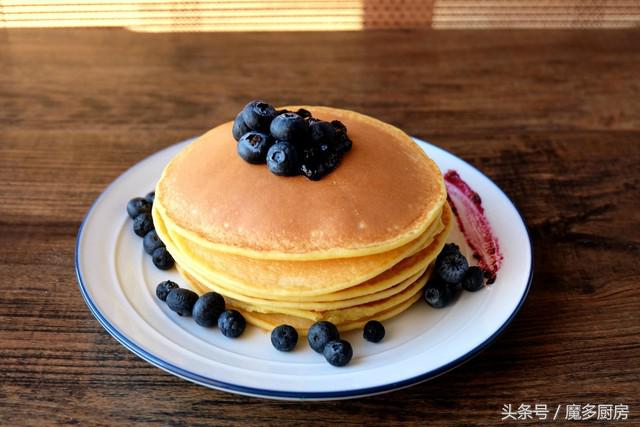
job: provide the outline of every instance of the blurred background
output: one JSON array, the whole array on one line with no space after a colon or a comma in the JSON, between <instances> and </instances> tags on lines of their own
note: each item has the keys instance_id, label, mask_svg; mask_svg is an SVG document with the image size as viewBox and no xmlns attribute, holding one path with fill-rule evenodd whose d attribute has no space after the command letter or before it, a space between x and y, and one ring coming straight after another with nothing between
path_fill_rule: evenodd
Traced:
<instances>
[{"instance_id":1,"label":"blurred background","mask_svg":"<svg viewBox=\"0 0 640 427\"><path fill-rule=\"evenodd\" d=\"M187 1L152 0L0 0L0 28L73 27L125 27L134 31L153 32L198 31L336 31L387 28L449 28L460 29L483 28L620 28L640 26L640 1L636 0L373 0L284 0L268 1L246 0L209 0Z\"/></svg>"}]
</instances>

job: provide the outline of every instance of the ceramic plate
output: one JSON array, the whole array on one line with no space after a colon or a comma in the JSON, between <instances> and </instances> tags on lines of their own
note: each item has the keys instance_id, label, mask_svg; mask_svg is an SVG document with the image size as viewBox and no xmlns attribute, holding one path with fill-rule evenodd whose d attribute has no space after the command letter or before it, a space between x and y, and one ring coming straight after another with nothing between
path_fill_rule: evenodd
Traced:
<instances>
[{"instance_id":1,"label":"ceramic plate","mask_svg":"<svg viewBox=\"0 0 640 427\"><path fill-rule=\"evenodd\" d=\"M508 197L487 177L464 161L445 151L422 141L416 141L443 171L453 169L481 195L486 214L499 240L504 259L496 283L475 293L464 292L454 304L443 309L433 309L421 300L401 315L385 322L386 336L380 344L369 343L362 338L362 330L342 334L354 347L354 356L349 366L338 368L329 365L322 356L312 351L303 338L293 353L280 353L271 346L269 333L249 325L240 339L225 338L217 329L200 328L192 319L177 316L155 297L155 284L168 279L187 286L175 270L164 272L156 269L142 248L141 239L132 233L132 224L125 210L127 200L152 190L169 160L191 141L185 141L154 154L131 168L112 183L93 204L79 230L76 249L76 268L81 292L91 312L114 338L139 357L164 370L192 382L224 391L276 399L341 399L382 393L412 385L432 378L454 368L486 348L511 321L525 300L532 278L532 255L530 241L522 218ZM459 244L469 259L471 254L455 226L449 240Z\"/></svg>"}]
</instances>

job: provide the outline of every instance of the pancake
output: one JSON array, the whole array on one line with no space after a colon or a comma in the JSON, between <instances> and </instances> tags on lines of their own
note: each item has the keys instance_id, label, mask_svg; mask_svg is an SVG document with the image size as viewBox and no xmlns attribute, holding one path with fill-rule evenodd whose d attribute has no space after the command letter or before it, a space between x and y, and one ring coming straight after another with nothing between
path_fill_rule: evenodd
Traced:
<instances>
[{"instance_id":1,"label":"pancake","mask_svg":"<svg viewBox=\"0 0 640 427\"><path fill-rule=\"evenodd\" d=\"M283 308L314 310L319 311L351 306L365 301L372 301L379 298L369 296L373 294L380 295L384 292L388 292L384 295L393 295L387 291L391 288L396 288L400 284L410 278L415 279L416 275L422 274L427 267L435 258L443 246L446 238L446 232L444 232L428 247L414 255L401 261L390 269L371 279L355 286L338 292L315 296L311 299L307 298L303 300L299 298L286 300L260 298L250 293L244 293L240 290L219 285L217 282L210 282L197 272L190 270L182 264L181 254L176 254L176 260L180 273L188 276L199 284L199 289L206 292L215 291L225 296L250 304L274 309Z\"/></svg>"},{"instance_id":2,"label":"pancake","mask_svg":"<svg viewBox=\"0 0 640 427\"><path fill-rule=\"evenodd\" d=\"M244 311L241 308L231 307L241 312L249 323L269 331L278 326L284 324L290 325L297 329L299 335L306 336L309 327L315 322L311 320L282 314L269 314ZM370 320L384 321L396 316L406 310L422 297L420 290L417 293L402 303L376 314L374 317L370 316L352 321L342 324L336 325L341 332L362 328Z\"/></svg>"},{"instance_id":3,"label":"pancake","mask_svg":"<svg viewBox=\"0 0 640 427\"><path fill-rule=\"evenodd\" d=\"M253 307L232 299L227 299L227 306L242 312L248 321L266 329L270 329L281 324L288 324L306 332L307 328L314 322L321 320L330 321L341 329L357 322L365 322L372 319L383 320L397 314L396 310L402 307L406 308L419 298L421 291L432 273L430 268L408 287L394 296L377 301L363 304L339 310L334 310L323 312L306 312L296 313L291 310L275 313ZM187 275L185 277L193 288L202 293L202 286Z\"/></svg>"},{"instance_id":4,"label":"pancake","mask_svg":"<svg viewBox=\"0 0 640 427\"><path fill-rule=\"evenodd\" d=\"M213 251L262 260L321 260L368 256L385 253L402 247L419 238L440 214L446 195L443 179L435 163L401 130L370 117L350 111L323 107L304 107L321 119L343 121L354 146L338 168L318 182L312 182L301 176L284 178L274 175L263 165L249 165L237 155L230 122L212 129L178 154L165 169L156 187L155 215L157 204L165 209L163 215L170 229L189 241Z\"/></svg>"},{"instance_id":5,"label":"pancake","mask_svg":"<svg viewBox=\"0 0 640 427\"><path fill-rule=\"evenodd\" d=\"M261 328L269 332L276 327L285 324L293 326L301 336L306 336L309 328L314 322L308 319L299 318L294 316L266 314L262 313L245 312L240 309L235 308L243 314L248 323ZM403 303L397 306L377 314L375 320L380 321L384 321L396 316L411 307L414 303L420 299L421 293L419 292ZM342 332L358 329L362 329L369 320L374 320L371 318L365 318L335 326Z\"/></svg>"},{"instance_id":6,"label":"pancake","mask_svg":"<svg viewBox=\"0 0 640 427\"><path fill-rule=\"evenodd\" d=\"M249 165L237 155L230 122L216 127L185 148L167 165L157 186L152 212L156 232L174 258L180 274L199 293L214 291L224 296L227 306L241 311L248 322L269 330L284 323L295 326L301 335L306 335L308 326L319 320L331 321L343 331L361 327L370 319L382 321L401 313L417 300L433 269L433 262L442 249L453 221L442 177L437 167L409 137L397 128L356 112L320 107L304 107L319 119L343 121L354 146L338 168L319 181L310 181L301 176L283 178L274 175L263 165Z\"/></svg>"},{"instance_id":7,"label":"pancake","mask_svg":"<svg viewBox=\"0 0 640 427\"><path fill-rule=\"evenodd\" d=\"M185 272L178 263L177 268L182 276L188 278L189 282L202 293L213 291L224 293L227 297L249 306L256 308L252 311L277 312L287 313L288 309L319 312L346 308L379 300L387 298L405 290L426 272L426 268L394 285L376 292L366 293L356 297L334 301L320 301L316 302L312 301L299 302L295 301L282 301L261 299L218 288L204 283L197 274ZM367 285L358 285L364 288Z\"/></svg>"},{"instance_id":8,"label":"pancake","mask_svg":"<svg viewBox=\"0 0 640 427\"><path fill-rule=\"evenodd\" d=\"M232 289L238 292L263 298L288 300L292 296L316 296L335 292L352 287L380 275L405 259L425 248L431 247L431 251L439 251L444 242L451 220L451 213L446 203L442 217L429 227L425 234L415 241L404 246L385 253L368 256L330 260L306 261L265 261L224 253L206 252L197 247L197 254L191 249L195 246L174 233L168 232L161 213L163 209L154 207L153 215L157 233L170 251L183 268L201 276L204 283L216 283L223 288Z\"/></svg>"}]
</instances>

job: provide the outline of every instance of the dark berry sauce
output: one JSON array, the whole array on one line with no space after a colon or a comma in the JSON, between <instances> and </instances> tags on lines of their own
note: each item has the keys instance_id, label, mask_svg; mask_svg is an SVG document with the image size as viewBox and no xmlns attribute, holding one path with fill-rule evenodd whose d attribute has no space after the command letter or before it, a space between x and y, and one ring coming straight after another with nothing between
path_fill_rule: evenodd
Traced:
<instances>
[{"instance_id":1,"label":"dark berry sauce","mask_svg":"<svg viewBox=\"0 0 640 427\"><path fill-rule=\"evenodd\" d=\"M464 181L456 171L450 170L445 173L444 178L448 193L448 200L457 220L460 229L464 236L467 243L473 252L473 256L484 271L488 285L495 282L497 273L503 261L503 256L500 250L499 243L493 232L488 220L485 215L480 196Z\"/></svg>"}]
</instances>

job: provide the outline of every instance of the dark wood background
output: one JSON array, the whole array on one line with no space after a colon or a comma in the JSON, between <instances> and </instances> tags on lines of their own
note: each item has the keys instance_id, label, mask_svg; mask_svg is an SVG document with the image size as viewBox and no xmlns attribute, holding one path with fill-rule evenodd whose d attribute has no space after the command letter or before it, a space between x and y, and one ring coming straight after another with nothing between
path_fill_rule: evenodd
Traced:
<instances>
[{"instance_id":1,"label":"dark wood background","mask_svg":"<svg viewBox=\"0 0 640 427\"><path fill-rule=\"evenodd\" d=\"M0 30L0 425L129 425L140 422L161 425L359 425L421 424L426 425L497 425L502 404L628 403L634 425L640 418L640 30L558 31L419 31L328 33L216 34L144 34L115 29L73 30ZM325 104L366 112L449 150L479 167L510 195L522 211L533 237L536 270L529 298L513 323L491 347L463 366L428 383L386 395L350 401L322 403L275 402L212 391L171 376L135 357L106 333L85 307L76 283L73 257L76 232L88 208L108 183L143 157L231 118L247 100L261 97L277 104L294 103Z\"/></svg>"}]
</instances>

